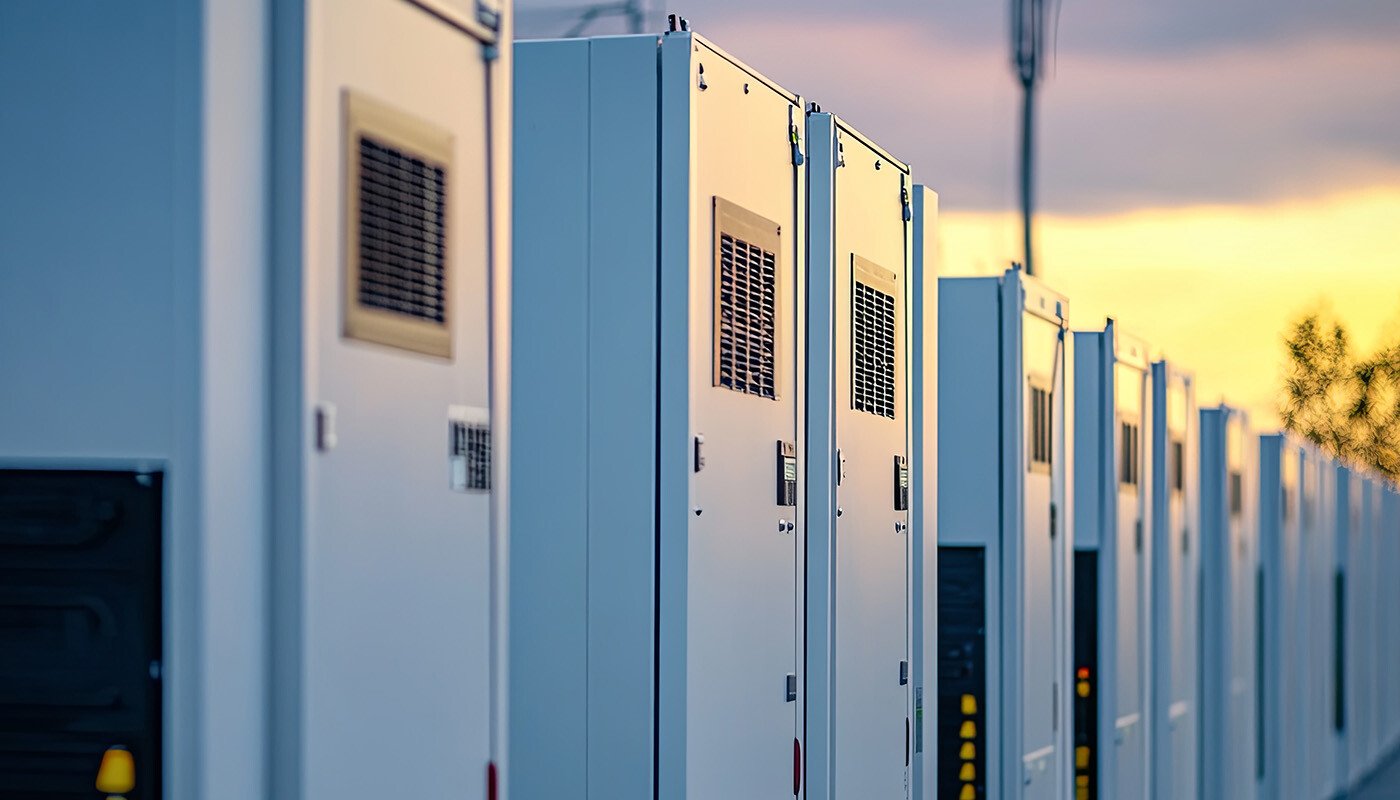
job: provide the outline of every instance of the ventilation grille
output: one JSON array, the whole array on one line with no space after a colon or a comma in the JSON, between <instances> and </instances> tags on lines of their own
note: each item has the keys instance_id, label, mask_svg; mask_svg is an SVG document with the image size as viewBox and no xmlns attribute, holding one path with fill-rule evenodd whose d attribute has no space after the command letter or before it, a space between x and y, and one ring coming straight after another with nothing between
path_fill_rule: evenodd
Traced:
<instances>
[{"instance_id":1,"label":"ventilation grille","mask_svg":"<svg viewBox=\"0 0 1400 800\"><path fill-rule=\"evenodd\" d=\"M1052 435L1052 393L1044 387L1032 385L1030 389L1030 466L1033 471L1048 471L1052 461L1053 446Z\"/></svg>"},{"instance_id":2,"label":"ventilation grille","mask_svg":"<svg viewBox=\"0 0 1400 800\"><path fill-rule=\"evenodd\" d=\"M359 226L359 304L437 324L446 323L445 207L446 195L446 169L365 136L359 138L360 179Z\"/></svg>"},{"instance_id":3,"label":"ventilation grille","mask_svg":"<svg viewBox=\"0 0 1400 800\"><path fill-rule=\"evenodd\" d=\"M345 253L343 284L344 336L451 359L453 314L449 304L454 244L447 232L454 147L452 133L357 92L345 92L344 148L346 187L344 207Z\"/></svg>"},{"instance_id":4,"label":"ventilation grille","mask_svg":"<svg viewBox=\"0 0 1400 800\"><path fill-rule=\"evenodd\" d=\"M451 453L454 477L454 488L460 491L489 491L491 487L491 433L489 425L453 420L451 424Z\"/></svg>"},{"instance_id":5,"label":"ventilation grille","mask_svg":"<svg viewBox=\"0 0 1400 800\"><path fill-rule=\"evenodd\" d=\"M1140 430L1138 425L1128 422L1120 422L1120 451L1119 480L1120 484L1126 487L1138 487L1140 480Z\"/></svg>"},{"instance_id":6,"label":"ventilation grille","mask_svg":"<svg viewBox=\"0 0 1400 800\"><path fill-rule=\"evenodd\" d=\"M719 237L717 365L717 384L726 388L767 398L776 398L776 324L777 260L776 253L721 230Z\"/></svg>"},{"instance_id":7,"label":"ventilation grille","mask_svg":"<svg viewBox=\"0 0 1400 800\"><path fill-rule=\"evenodd\" d=\"M895 297L858 280L853 286L853 403L855 409L890 418L895 417Z\"/></svg>"}]
</instances>

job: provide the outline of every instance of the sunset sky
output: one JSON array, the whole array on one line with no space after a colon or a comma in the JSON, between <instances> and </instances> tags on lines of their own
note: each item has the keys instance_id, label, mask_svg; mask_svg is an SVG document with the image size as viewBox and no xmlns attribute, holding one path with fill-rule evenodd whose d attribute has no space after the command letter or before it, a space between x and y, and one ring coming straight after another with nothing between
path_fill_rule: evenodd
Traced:
<instances>
[{"instance_id":1,"label":"sunset sky","mask_svg":"<svg viewBox=\"0 0 1400 800\"><path fill-rule=\"evenodd\" d=\"M1173 0L1070 0L1061 4L1040 113L1037 267L1045 281L1069 296L1074 328L1096 328L1109 315L1197 374L1202 404L1226 400L1249 408L1262 425L1275 425L1282 333L1301 312L1325 307L1347 324L1362 350L1400 332L1400 3L1393 0ZM666 10L679 10L702 33L785 85L843 117L913 165L917 178L941 193L944 275L991 274L1019 257L1015 154L1019 92L1007 56L1006 3L935 0L713 0L657 10L651 27L660 30ZM569 0L519 0L521 36L558 35L570 27ZM622 30L614 20L589 29L599 34Z\"/></svg>"}]
</instances>

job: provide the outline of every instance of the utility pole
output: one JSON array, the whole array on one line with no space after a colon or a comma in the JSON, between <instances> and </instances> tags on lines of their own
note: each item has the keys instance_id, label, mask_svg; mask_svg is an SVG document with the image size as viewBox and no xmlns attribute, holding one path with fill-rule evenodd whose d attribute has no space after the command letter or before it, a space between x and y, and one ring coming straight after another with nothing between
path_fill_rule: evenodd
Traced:
<instances>
[{"instance_id":1,"label":"utility pole","mask_svg":"<svg viewBox=\"0 0 1400 800\"><path fill-rule=\"evenodd\" d=\"M1020 196L1023 224L1024 269L1028 275L1034 275L1032 231L1034 204L1034 101L1035 89L1043 74L1042 53L1045 40L1046 22L1043 0L1011 0L1011 41L1014 67L1023 91L1020 149Z\"/></svg>"}]
</instances>

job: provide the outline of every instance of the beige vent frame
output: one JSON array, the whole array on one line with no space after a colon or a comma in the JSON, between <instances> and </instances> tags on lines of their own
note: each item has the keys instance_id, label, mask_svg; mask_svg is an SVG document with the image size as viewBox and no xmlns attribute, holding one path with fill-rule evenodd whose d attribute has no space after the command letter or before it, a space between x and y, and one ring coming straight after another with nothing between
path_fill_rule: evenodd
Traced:
<instances>
[{"instance_id":1,"label":"beige vent frame","mask_svg":"<svg viewBox=\"0 0 1400 800\"><path fill-rule=\"evenodd\" d=\"M712 267L712 385L718 388L729 388L722 385L720 357L721 349L722 295L721 240L724 233L774 254L774 311L773 363L774 387L772 398L749 392L735 391L764 399L780 400L783 371L783 318L782 311L783 289L783 266L780 225L716 195L713 199Z\"/></svg>"},{"instance_id":2,"label":"beige vent frame","mask_svg":"<svg viewBox=\"0 0 1400 800\"><path fill-rule=\"evenodd\" d=\"M450 219L454 140L451 133L358 92L347 90L343 93L345 182L344 192L343 335L348 338L381 344L440 358L451 359L454 316L451 299L455 267L452 226ZM441 324L362 305L359 298L360 270L360 168L359 139L363 135L392 146L442 168L446 175L447 212L444 216L443 288L445 300Z\"/></svg>"},{"instance_id":3,"label":"beige vent frame","mask_svg":"<svg viewBox=\"0 0 1400 800\"><path fill-rule=\"evenodd\" d=\"M863 411L883 419L899 419L903 405L899 384L900 372L897 364L904 354L902 320L903 300L897 273L882 267L867 259L853 253L851 259L850 306L848 310L850 347L850 374L848 398L850 408L857 411L856 352L855 340L856 326L855 311L857 300L856 284L863 284L894 298L895 310L895 322L892 354L897 362L892 377L893 398L892 415L888 416L874 411Z\"/></svg>"}]
</instances>

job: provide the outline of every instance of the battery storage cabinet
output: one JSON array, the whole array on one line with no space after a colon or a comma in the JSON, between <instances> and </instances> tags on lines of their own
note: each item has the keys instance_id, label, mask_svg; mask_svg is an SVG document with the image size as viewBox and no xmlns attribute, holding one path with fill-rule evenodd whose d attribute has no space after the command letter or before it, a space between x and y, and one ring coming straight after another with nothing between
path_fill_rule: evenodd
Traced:
<instances>
[{"instance_id":1,"label":"battery storage cabinet","mask_svg":"<svg viewBox=\"0 0 1400 800\"><path fill-rule=\"evenodd\" d=\"M939 288L939 334L938 683L937 791L940 797L1052 799L1071 796L1069 677L1070 648L1068 475L1072 474L1067 444L1072 439L1068 373L1067 300L1014 269L997 278L942 278Z\"/></svg>"},{"instance_id":2,"label":"battery storage cabinet","mask_svg":"<svg viewBox=\"0 0 1400 800\"><path fill-rule=\"evenodd\" d=\"M1351 560L1352 502L1354 481L1351 470L1339 461L1331 461L1323 475L1324 487L1330 498L1330 558L1327 562L1331 592L1327 610L1331 623L1331 637L1326 643L1331 683L1327 696L1329 703L1327 707L1327 748L1331 762L1324 775L1324 789L1329 797L1343 794L1351 785L1350 723L1357 713L1357 698L1351 676L1355 661L1355 629L1351 618L1355 602Z\"/></svg>"},{"instance_id":3,"label":"battery storage cabinet","mask_svg":"<svg viewBox=\"0 0 1400 800\"><path fill-rule=\"evenodd\" d=\"M82 736L63 743L58 760L21 749L38 781L13 787L7 741L0 741L0 796L92 797L104 746L126 745L137 785L103 792L136 800L210 797L485 797L504 728L497 704L504 472L508 273L505 252L509 88L509 3L456 0L293 0L271 3L141 1L123 4L4 5L0 70L25 77L5 108L35 124L6 132L6 195L27 200L8 204L1 223L8 258L36 269L0 268L0 358L7 376L0 442L0 558L6 569L37 567L75 597L7 630L34 637L17 648L28 670L50 662L44 699ZM12 559L17 531L57 546ZM0 668L5 694L29 689ZM0 580L8 591L21 581L8 571ZM96 708L108 719L74 719Z\"/></svg>"},{"instance_id":4,"label":"battery storage cabinet","mask_svg":"<svg viewBox=\"0 0 1400 800\"><path fill-rule=\"evenodd\" d=\"M501 789L493 760L503 749L501 624L507 435L509 278L501 248L505 180L510 68L499 48L511 39L492 6L483 9L462 0L304 0L283 12L275 99L274 159L295 166L278 176L274 292L284 299L274 311L276 403L274 429L295 435L275 436L274 485L279 512L273 524L280 569L275 577L274 726L278 797L493 796Z\"/></svg>"},{"instance_id":5,"label":"battery storage cabinet","mask_svg":"<svg viewBox=\"0 0 1400 800\"><path fill-rule=\"evenodd\" d=\"M521 497L513 507L510 697L513 792L516 798L696 798L793 796L801 776L803 507L801 427L804 353L800 309L804 275L802 101L696 34L682 30L665 35L525 42L516 46L515 208L514 361L517 480L538 479L542 459L548 466L548 494Z\"/></svg>"},{"instance_id":6,"label":"battery storage cabinet","mask_svg":"<svg viewBox=\"0 0 1400 800\"><path fill-rule=\"evenodd\" d=\"M1269 434L1259 437L1260 506L1258 511L1264 606L1261 611L1264 670L1262 723L1264 759L1264 796L1284 800L1305 796L1307 752L1304 737L1310 729L1303 714L1307 696L1304 692L1308 647L1305 588L1302 550L1307 534L1304 517L1315 498L1304 496L1311 488L1306 480L1310 452L1289 434Z\"/></svg>"},{"instance_id":7,"label":"battery storage cabinet","mask_svg":"<svg viewBox=\"0 0 1400 800\"><path fill-rule=\"evenodd\" d=\"M1246 413L1224 405L1200 410L1201 449L1200 478L1202 570L1201 655L1202 694L1201 699L1201 799L1228 800L1257 797L1265 765L1260 736L1263 653L1258 633L1263 582L1260 566L1256 517L1258 486L1256 467L1258 442L1250 432Z\"/></svg>"},{"instance_id":8,"label":"battery storage cabinet","mask_svg":"<svg viewBox=\"0 0 1400 800\"><path fill-rule=\"evenodd\" d=\"M1084 799L1148 796L1148 735L1150 727L1150 519L1153 455L1146 427L1153 414L1148 348L1143 342L1120 331L1111 319L1103 331L1074 333L1074 551L1074 760L1076 797Z\"/></svg>"},{"instance_id":9,"label":"battery storage cabinet","mask_svg":"<svg viewBox=\"0 0 1400 800\"><path fill-rule=\"evenodd\" d=\"M1353 787L1368 777L1373 765L1370 738L1375 712L1373 685L1374 661L1374 616L1375 555L1371 524L1371 489L1369 476L1364 470L1352 470L1349 483L1350 517L1347 548L1349 602L1347 610L1348 638L1351 650L1348 666L1352 712L1347 719L1347 735L1349 783Z\"/></svg>"},{"instance_id":10,"label":"battery storage cabinet","mask_svg":"<svg viewBox=\"0 0 1400 800\"><path fill-rule=\"evenodd\" d=\"M1300 795L1308 798L1331 797L1335 737L1333 699L1334 684L1332 671L1335 637L1333 628L1335 591L1334 517L1333 502L1335 461L1316 445L1304 443L1300 476L1301 516L1301 534L1299 570L1300 597L1296 604L1301 618L1301 635L1297 642L1302 675L1299 693L1302 704L1299 738L1301 768Z\"/></svg>"},{"instance_id":11,"label":"battery storage cabinet","mask_svg":"<svg viewBox=\"0 0 1400 800\"><path fill-rule=\"evenodd\" d=\"M1400 494L1394 479L1381 479L1379 488L1378 533L1380 538L1378 563L1382 565L1380 569L1395 569L1400 563ZM1400 581L1390 579L1382 583L1382 595L1379 602L1380 612L1379 626L1382 651L1381 662L1392 666L1400 662ZM1380 696L1384 716L1381 728L1380 752L1384 754L1392 752L1400 742L1400 689L1393 680L1382 679Z\"/></svg>"},{"instance_id":12,"label":"battery storage cabinet","mask_svg":"<svg viewBox=\"0 0 1400 800\"><path fill-rule=\"evenodd\" d=\"M910 417L909 347L913 211L909 168L835 116L813 109L806 119L809 152L807 453L832 454L809 465L807 529L807 797L908 797L913 741L911 652Z\"/></svg>"},{"instance_id":13,"label":"battery storage cabinet","mask_svg":"<svg viewBox=\"0 0 1400 800\"><path fill-rule=\"evenodd\" d=\"M1197 494L1198 489L1199 423L1193 376L1166 360L1151 364L1151 410L1150 434L1151 527L1150 678L1151 682L1149 722L1151 797L1167 800L1194 800L1198 791L1199 676L1198 671L1199 635L1200 551Z\"/></svg>"},{"instance_id":14,"label":"battery storage cabinet","mask_svg":"<svg viewBox=\"0 0 1400 800\"><path fill-rule=\"evenodd\" d=\"M1383 640L1379 625L1379 601L1382 584L1392 579L1380 567L1377 517L1379 481L1369 472L1358 473L1356 501L1358 505L1353 563L1359 591L1356 605L1358 653L1356 683L1360 701L1354 729L1354 743L1358 770L1357 783L1368 777L1380 757L1379 736L1381 710L1378 706L1380 675L1382 668L1389 675L1390 665L1382 665L1379 642Z\"/></svg>"}]
</instances>

